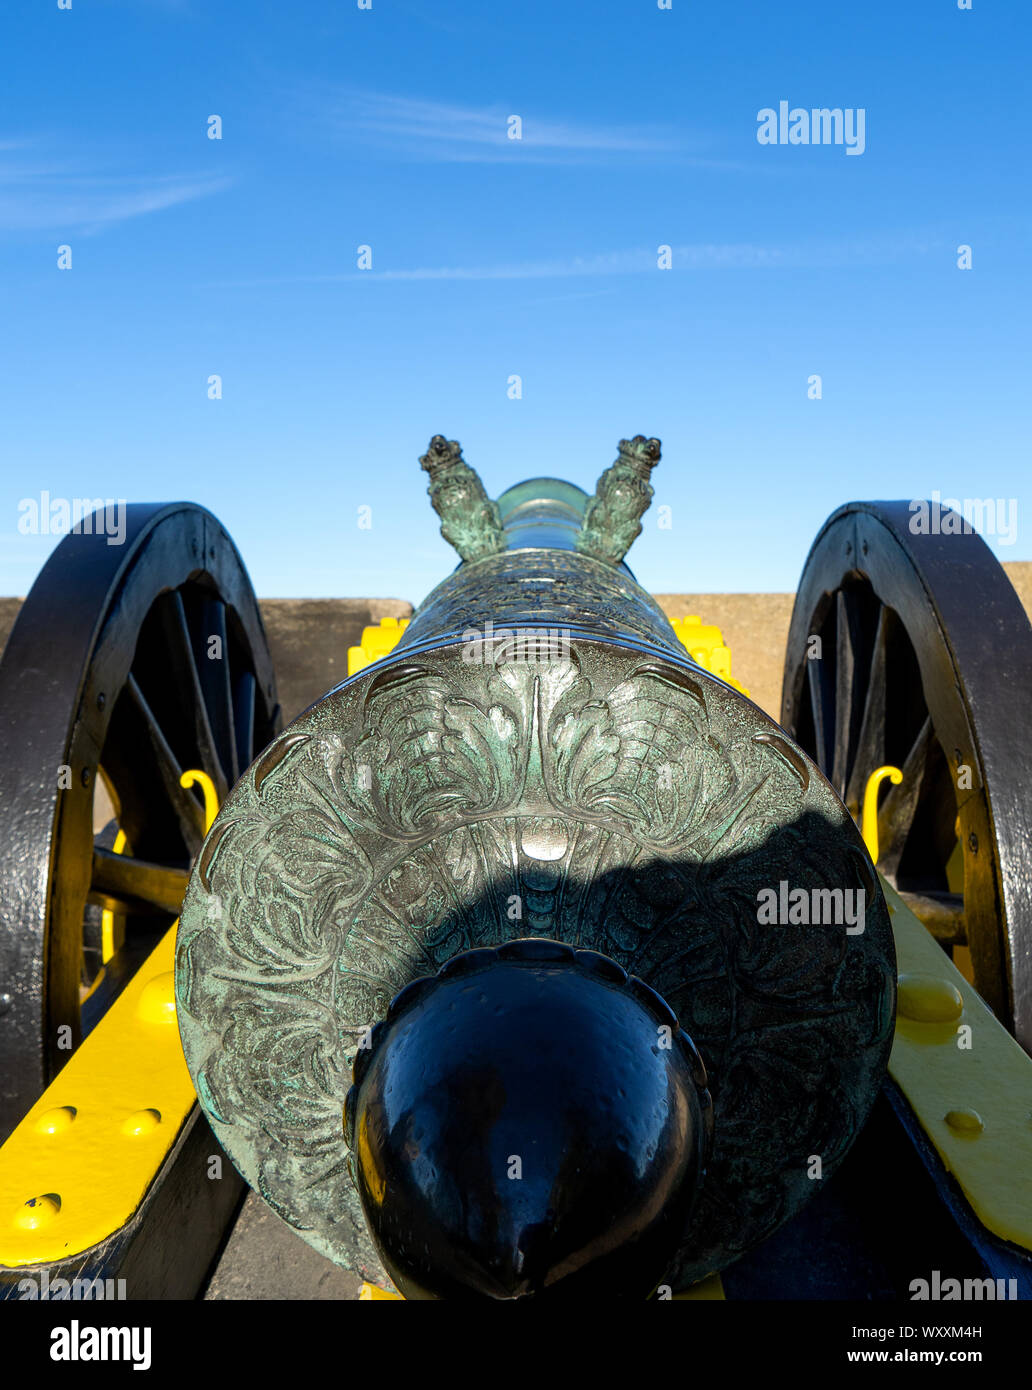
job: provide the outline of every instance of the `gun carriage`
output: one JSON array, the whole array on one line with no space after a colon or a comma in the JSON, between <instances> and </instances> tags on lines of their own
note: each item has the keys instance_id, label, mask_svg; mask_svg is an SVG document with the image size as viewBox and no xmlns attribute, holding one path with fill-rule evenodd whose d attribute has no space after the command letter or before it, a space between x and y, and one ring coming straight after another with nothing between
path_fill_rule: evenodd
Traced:
<instances>
[{"instance_id":1,"label":"gun carriage","mask_svg":"<svg viewBox=\"0 0 1032 1390\"><path fill-rule=\"evenodd\" d=\"M131 1269L154 1297L198 1286L239 1193L234 1182L198 1196L200 1155L222 1152L268 1204L322 1254L409 1298L638 1297L687 1291L716 1276L755 1297L763 1261L877 1201L850 1152L888 1142L912 1152L928 1227L958 1232L971 1265L1026 1280L1032 1193L999 1211L947 1149L956 1133L989 1149L984 1117L958 1100L947 1128L919 1064L933 1028L941 1059L960 1019L993 1031L994 1056L1021 1093L1032 1014L1028 739L1014 738L1032 677L1032 632L1003 572L980 538L913 535L904 504L850 504L826 523L805 566L789 634L781 726L690 650L623 562L651 498L658 440L626 440L592 496L558 479L529 479L492 501L456 445L436 435L423 461L432 502L461 563L393 633L399 640L281 730L271 660L254 596L236 551L216 520L195 506L132 507L123 553L96 536L70 536L56 549L22 610L0 665L0 717L10 750L0 775L5 830L3 948L9 1010L0 1023L4 1077L0 1193L32 1186L16 1243L0 1256L12 1281L69 1213L46 1173L46 1133L81 1124L59 1089L70 1035L78 1063L117 1012L177 1018L183 1046L167 1118L146 1103L148 1037L124 1123L159 1114L124 1223L73 1253L76 1269ZM196 1233L179 1277L151 1253L171 1220ZM1018 1134L1020 1101L1003 1093L988 1128ZM866 796L877 825L877 873L857 826ZM889 764L903 773L878 806L868 781ZM97 826L98 778L111 815Z\"/></svg>"}]
</instances>

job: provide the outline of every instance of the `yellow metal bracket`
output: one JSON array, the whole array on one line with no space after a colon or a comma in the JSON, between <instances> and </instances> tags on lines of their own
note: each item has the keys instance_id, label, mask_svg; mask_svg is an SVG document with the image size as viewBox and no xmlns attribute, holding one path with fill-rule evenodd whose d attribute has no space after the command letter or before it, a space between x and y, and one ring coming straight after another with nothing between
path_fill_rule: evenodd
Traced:
<instances>
[{"instance_id":1,"label":"yellow metal bracket","mask_svg":"<svg viewBox=\"0 0 1032 1390\"><path fill-rule=\"evenodd\" d=\"M902 783L903 775L901 771L893 766L886 765L878 768L868 778L865 788L862 807L861 834L873 863L877 864L879 852L878 833L878 794L882 781L888 778L894 786Z\"/></svg>"},{"instance_id":2,"label":"yellow metal bracket","mask_svg":"<svg viewBox=\"0 0 1032 1390\"><path fill-rule=\"evenodd\" d=\"M176 1021L173 981L175 932L173 926L0 1150L0 1266L19 1266L51 1263L85 1251L120 1229L135 1212L177 1138L195 1100L195 1090L182 1053Z\"/></svg>"},{"instance_id":3,"label":"yellow metal bracket","mask_svg":"<svg viewBox=\"0 0 1032 1390\"><path fill-rule=\"evenodd\" d=\"M678 639L696 662L705 669L730 685L747 697L750 692L731 675L731 650L724 644L721 629L713 625L704 625L698 615L689 615L682 619L671 618L670 622Z\"/></svg>"},{"instance_id":4,"label":"yellow metal bracket","mask_svg":"<svg viewBox=\"0 0 1032 1390\"><path fill-rule=\"evenodd\" d=\"M205 836L209 832L219 810L217 793L211 777L203 771L191 769L184 772L180 779L181 786L185 789L189 789L195 785L200 785L204 800L204 830Z\"/></svg>"},{"instance_id":5,"label":"yellow metal bracket","mask_svg":"<svg viewBox=\"0 0 1032 1390\"><path fill-rule=\"evenodd\" d=\"M367 1281L362 1284L359 1294L359 1301L405 1301L400 1293L383 1288Z\"/></svg>"},{"instance_id":6,"label":"yellow metal bracket","mask_svg":"<svg viewBox=\"0 0 1032 1390\"><path fill-rule=\"evenodd\" d=\"M120 938L121 932L124 927L124 920L119 919L119 928L116 932L116 921L115 914L109 910L105 909L101 913L102 935L102 964L106 965L112 958L121 943ZM124 830L119 829L113 843L112 850L114 854L121 854L126 847L127 841Z\"/></svg>"},{"instance_id":7,"label":"yellow metal bracket","mask_svg":"<svg viewBox=\"0 0 1032 1390\"><path fill-rule=\"evenodd\" d=\"M994 1235L1032 1251L1032 1060L985 1005L980 996L883 877L882 884L892 918L899 975L898 1010L889 1070L948 1171L952 1173L981 1224Z\"/></svg>"},{"instance_id":8,"label":"yellow metal bracket","mask_svg":"<svg viewBox=\"0 0 1032 1390\"><path fill-rule=\"evenodd\" d=\"M696 614L680 619L669 619L680 642L699 665L748 697L748 690L731 675L731 654L718 627L703 624ZM353 675L387 655L396 647L409 623L409 619L385 617L378 624L364 627L360 645L348 647L348 676Z\"/></svg>"},{"instance_id":9,"label":"yellow metal bracket","mask_svg":"<svg viewBox=\"0 0 1032 1390\"><path fill-rule=\"evenodd\" d=\"M379 625L364 626L360 645L348 647L348 676L353 675L389 654L399 642L410 620L386 617L380 620Z\"/></svg>"}]
</instances>

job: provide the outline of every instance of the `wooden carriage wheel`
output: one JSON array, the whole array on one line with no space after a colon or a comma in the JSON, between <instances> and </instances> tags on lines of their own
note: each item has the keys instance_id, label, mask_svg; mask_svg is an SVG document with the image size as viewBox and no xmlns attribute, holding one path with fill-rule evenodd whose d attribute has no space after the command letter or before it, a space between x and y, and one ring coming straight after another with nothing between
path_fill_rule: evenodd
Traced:
<instances>
[{"instance_id":1,"label":"wooden carriage wheel","mask_svg":"<svg viewBox=\"0 0 1032 1390\"><path fill-rule=\"evenodd\" d=\"M71 533L55 548L22 607L0 663L0 885L0 1141L14 1127L176 915L204 829L202 795L179 785L182 771L199 768L211 777L220 800L278 729L279 713L266 638L249 577L229 536L211 514L191 503L129 505L123 545L102 534ZM105 961L99 913L110 912ZM113 852L116 831L122 830L122 853Z\"/></svg>"},{"instance_id":2,"label":"wooden carriage wheel","mask_svg":"<svg viewBox=\"0 0 1032 1390\"><path fill-rule=\"evenodd\" d=\"M920 513L908 502L857 502L837 510L824 525L806 561L796 599L786 654L781 723L818 763L855 816L870 772L887 763L903 770L902 784L884 788L879 810L879 867L946 948L968 948L978 992L1028 1050L1032 1050L1032 667L1032 629L1013 587L985 542L955 514L943 510L936 533L919 531Z\"/></svg>"}]
</instances>

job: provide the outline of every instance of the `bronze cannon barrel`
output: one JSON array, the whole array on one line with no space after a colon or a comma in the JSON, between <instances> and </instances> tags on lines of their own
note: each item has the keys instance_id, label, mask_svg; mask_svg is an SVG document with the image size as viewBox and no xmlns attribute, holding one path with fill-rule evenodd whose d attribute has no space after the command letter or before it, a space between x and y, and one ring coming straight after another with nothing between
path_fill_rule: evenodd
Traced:
<instances>
[{"instance_id":1,"label":"bronze cannon barrel","mask_svg":"<svg viewBox=\"0 0 1032 1390\"><path fill-rule=\"evenodd\" d=\"M643 1297L660 1285L676 1290L725 1266L792 1216L838 1165L866 1117L886 1068L894 1009L894 957L886 906L857 828L819 769L768 715L689 658L661 610L623 563L650 500L658 440L626 439L591 497L570 483L534 478L491 501L457 445L436 435L424 459L432 501L462 562L420 605L397 647L307 709L250 767L225 802L197 861L183 908L175 979L182 1041L204 1110L243 1176L314 1246L342 1264L394 1282L408 1298Z\"/></svg>"}]
</instances>

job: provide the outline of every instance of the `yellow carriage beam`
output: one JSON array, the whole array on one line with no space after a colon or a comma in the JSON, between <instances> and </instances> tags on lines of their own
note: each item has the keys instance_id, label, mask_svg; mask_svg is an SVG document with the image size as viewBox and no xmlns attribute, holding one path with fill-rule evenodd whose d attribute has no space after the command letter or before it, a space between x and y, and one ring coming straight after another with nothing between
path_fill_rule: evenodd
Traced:
<instances>
[{"instance_id":1,"label":"yellow carriage beam","mask_svg":"<svg viewBox=\"0 0 1032 1390\"><path fill-rule=\"evenodd\" d=\"M196 1096L179 1040L174 992L175 923L0 1149L0 1266L10 1268L53 1264L91 1249L125 1226L136 1213L190 1115ZM183 773L182 786L201 785L205 799L205 829L209 829L218 809L214 785L204 772Z\"/></svg>"}]
</instances>

